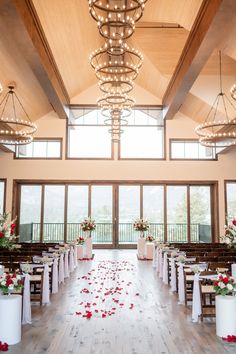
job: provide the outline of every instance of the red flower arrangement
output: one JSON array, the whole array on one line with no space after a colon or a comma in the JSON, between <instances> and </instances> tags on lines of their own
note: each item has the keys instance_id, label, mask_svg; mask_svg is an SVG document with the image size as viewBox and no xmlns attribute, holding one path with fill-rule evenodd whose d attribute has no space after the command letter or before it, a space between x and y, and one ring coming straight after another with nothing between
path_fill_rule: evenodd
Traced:
<instances>
[{"instance_id":1,"label":"red flower arrangement","mask_svg":"<svg viewBox=\"0 0 236 354\"><path fill-rule=\"evenodd\" d=\"M14 223L15 219L11 221L10 218L10 214L8 213L3 213L5 214L0 214L0 247L10 249L14 248L14 244L17 238L17 236L15 236L15 232L16 224Z\"/></svg>"},{"instance_id":2,"label":"red flower arrangement","mask_svg":"<svg viewBox=\"0 0 236 354\"><path fill-rule=\"evenodd\" d=\"M236 343L236 335L229 335L226 337L222 337L222 339L228 342L232 342Z\"/></svg>"},{"instance_id":3,"label":"red flower arrangement","mask_svg":"<svg viewBox=\"0 0 236 354\"><path fill-rule=\"evenodd\" d=\"M213 283L214 287L214 291L215 290L217 295L222 295L224 296L234 292L235 289L236 291L236 283L235 283L233 278L228 276L229 275L221 274L220 274L218 279Z\"/></svg>"}]
</instances>

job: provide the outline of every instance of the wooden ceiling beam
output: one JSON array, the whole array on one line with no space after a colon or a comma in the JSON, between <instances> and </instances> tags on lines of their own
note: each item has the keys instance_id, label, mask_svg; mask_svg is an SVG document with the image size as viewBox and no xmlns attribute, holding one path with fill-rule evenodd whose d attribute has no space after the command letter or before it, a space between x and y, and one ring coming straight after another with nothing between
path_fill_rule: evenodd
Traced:
<instances>
[{"instance_id":1,"label":"wooden ceiling beam","mask_svg":"<svg viewBox=\"0 0 236 354\"><path fill-rule=\"evenodd\" d=\"M232 24L235 20L236 6L236 0L204 0L200 8L176 68L165 93L163 98L164 116L167 119L172 119L178 111L199 74L215 48L219 46L226 37L230 31Z\"/></svg>"},{"instance_id":2,"label":"wooden ceiling beam","mask_svg":"<svg viewBox=\"0 0 236 354\"><path fill-rule=\"evenodd\" d=\"M6 18L6 22L14 35L14 39L19 49L26 59L44 91L52 107L61 119L69 117L68 106L70 102L70 98L64 84L50 48L33 4L33 0L8 0L8 15Z\"/></svg>"}]
</instances>

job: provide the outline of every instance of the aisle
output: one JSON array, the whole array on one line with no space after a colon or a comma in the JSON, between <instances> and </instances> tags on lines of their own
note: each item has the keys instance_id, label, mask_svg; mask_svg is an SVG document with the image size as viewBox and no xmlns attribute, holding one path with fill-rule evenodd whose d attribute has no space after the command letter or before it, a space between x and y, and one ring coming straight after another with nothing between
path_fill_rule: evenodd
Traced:
<instances>
[{"instance_id":1,"label":"aisle","mask_svg":"<svg viewBox=\"0 0 236 354\"><path fill-rule=\"evenodd\" d=\"M206 324L191 324L190 312L183 306L178 305L175 296L170 293L168 288L157 277L152 267L152 262L137 261L136 252L132 250L96 250L93 262L79 262L78 268L68 280L58 294L54 295L50 305L41 309L37 306L33 308L33 326L24 326L23 339L19 345L12 347L9 353L22 354L114 354L154 354L169 353L173 354L184 353L210 353L214 354L233 353L236 346L219 341L215 335L215 326L212 321Z\"/></svg>"}]
</instances>

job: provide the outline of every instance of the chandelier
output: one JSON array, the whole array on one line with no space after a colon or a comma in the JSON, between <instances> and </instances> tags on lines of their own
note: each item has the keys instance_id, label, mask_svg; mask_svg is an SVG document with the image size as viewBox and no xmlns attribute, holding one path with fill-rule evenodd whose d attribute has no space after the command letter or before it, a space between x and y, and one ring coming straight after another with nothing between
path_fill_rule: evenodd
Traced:
<instances>
[{"instance_id":1,"label":"chandelier","mask_svg":"<svg viewBox=\"0 0 236 354\"><path fill-rule=\"evenodd\" d=\"M0 111L1 109L0 118L0 143L10 145L22 145L31 143L33 139L33 135L37 129L37 126L31 122L29 117L14 90L15 86L14 84L9 84L8 91L0 103ZM17 110L20 112L17 115Z\"/></svg>"},{"instance_id":2,"label":"chandelier","mask_svg":"<svg viewBox=\"0 0 236 354\"><path fill-rule=\"evenodd\" d=\"M112 136L112 141L116 142L120 140L120 136L123 132L122 127L128 124L127 117L131 114L132 108L135 104L135 100L128 94L133 90L134 81L137 77L143 61L143 55L137 50L129 45L126 41L133 35L135 28L135 23L142 17L146 1L148 0L88 0L89 4L89 11L93 19L97 22L97 26L100 34L104 39L105 43L101 48L95 50L89 57L90 63L95 72L102 95L97 101L98 106L101 108L101 112L105 118L104 124L111 127L109 130Z\"/></svg>"},{"instance_id":3,"label":"chandelier","mask_svg":"<svg viewBox=\"0 0 236 354\"><path fill-rule=\"evenodd\" d=\"M230 111L236 111L235 107L229 99L222 89L222 80L221 57L221 52L219 52L219 71L220 87L220 91L217 96L205 119L204 123L197 126L195 130L199 137L199 142L203 145L209 147L219 147L219 148L231 146L236 144L236 118L230 118L228 112L230 107ZM232 88L231 93L232 95Z\"/></svg>"}]
</instances>

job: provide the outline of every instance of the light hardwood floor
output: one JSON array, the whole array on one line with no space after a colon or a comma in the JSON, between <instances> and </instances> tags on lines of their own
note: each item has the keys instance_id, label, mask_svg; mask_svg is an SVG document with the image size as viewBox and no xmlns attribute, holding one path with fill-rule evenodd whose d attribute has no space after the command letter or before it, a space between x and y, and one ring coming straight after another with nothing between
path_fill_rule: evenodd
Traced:
<instances>
[{"instance_id":1,"label":"light hardwood floor","mask_svg":"<svg viewBox=\"0 0 236 354\"><path fill-rule=\"evenodd\" d=\"M137 261L136 252L132 250L96 250L93 262L79 262L78 268L60 289L59 293L53 296L50 305L41 308L37 305L33 307L33 324L24 326L22 342L17 345L10 347L9 353L20 354L115 354L162 354L167 353L176 354L180 353L189 354L209 353L213 354L236 353L236 344L225 343L215 335L215 324L213 320L196 323L191 323L191 311L182 305L178 305L176 295L171 294L169 288L160 281L152 267L152 262ZM116 277L118 285L124 280L126 294L123 290L121 295L117 295L124 304L124 308L119 308L112 317L101 318L101 313L95 315L89 320L74 313L81 310L80 301L98 302L99 311L112 303L112 298L108 296L103 304L97 297L97 293L89 294L80 293L81 289L88 288L88 281L80 278L92 269L95 269L93 276L98 275L98 268L99 262L104 260L122 261L127 260L134 264L134 271L122 272ZM106 278L104 286L114 286L114 282ZM131 303L135 304L134 309L129 308ZM130 286L126 285L131 282Z\"/></svg>"}]
</instances>

